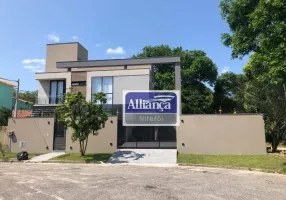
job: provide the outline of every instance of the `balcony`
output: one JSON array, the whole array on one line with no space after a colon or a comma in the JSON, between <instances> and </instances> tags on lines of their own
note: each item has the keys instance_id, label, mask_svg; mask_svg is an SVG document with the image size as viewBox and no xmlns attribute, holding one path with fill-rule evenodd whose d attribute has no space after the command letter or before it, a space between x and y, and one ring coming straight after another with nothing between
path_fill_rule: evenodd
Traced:
<instances>
[{"instance_id":1,"label":"balcony","mask_svg":"<svg viewBox=\"0 0 286 200\"><path fill-rule=\"evenodd\" d=\"M36 105L55 105L60 104L62 99L64 95L65 94L60 94L62 95L51 96L53 95L43 96L38 97L36 101Z\"/></svg>"}]
</instances>

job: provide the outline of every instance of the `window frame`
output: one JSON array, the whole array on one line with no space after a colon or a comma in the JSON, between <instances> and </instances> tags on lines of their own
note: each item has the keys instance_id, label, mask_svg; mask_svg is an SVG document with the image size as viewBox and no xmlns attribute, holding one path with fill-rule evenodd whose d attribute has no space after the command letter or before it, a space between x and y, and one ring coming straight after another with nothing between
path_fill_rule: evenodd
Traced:
<instances>
[{"instance_id":1,"label":"window frame","mask_svg":"<svg viewBox=\"0 0 286 200\"><path fill-rule=\"evenodd\" d=\"M112 105L113 108L113 102L114 86L114 77L112 76L93 76L95 77L91 77L91 79L96 78L100 78L101 80L101 85L100 92L103 92L103 79L106 78L111 78L112 90L112 92L110 93L103 93L107 95L109 95L107 94L111 95L112 99L111 102L112 100L111 104L107 104L106 102L106 105ZM92 79L91 82L91 99L93 102L93 94L96 94L94 93L93 93L92 89L93 85L92 84Z\"/></svg>"},{"instance_id":2,"label":"window frame","mask_svg":"<svg viewBox=\"0 0 286 200\"><path fill-rule=\"evenodd\" d=\"M51 104L51 94L52 82L56 82L56 99L55 104L58 104L60 99L58 97L58 90L59 82L63 82L63 94L67 93L66 92L66 80L62 79L64 80L50 80L49 96L49 104Z\"/></svg>"}]
</instances>

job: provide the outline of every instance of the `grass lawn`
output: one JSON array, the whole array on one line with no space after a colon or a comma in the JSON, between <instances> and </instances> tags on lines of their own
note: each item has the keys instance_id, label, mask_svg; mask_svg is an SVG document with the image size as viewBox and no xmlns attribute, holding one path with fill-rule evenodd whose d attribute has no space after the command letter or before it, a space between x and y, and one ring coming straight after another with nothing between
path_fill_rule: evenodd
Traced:
<instances>
[{"instance_id":1,"label":"grass lawn","mask_svg":"<svg viewBox=\"0 0 286 200\"><path fill-rule=\"evenodd\" d=\"M17 153L12 153L8 152L10 153L5 153L5 154L8 159L15 158L16 160L17 156ZM38 153L32 153L30 154L29 155L29 159L31 159L31 158L42 154ZM4 159L3 158L2 154L0 152L0 160Z\"/></svg>"},{"instance_id":2,"label":"grass lawn","mask_svg":"<svg viewBox=\"0 0 286 200\"><path fill-rule=\"evenodd\" d=\"M69 161L83 161L89 163L100 163L100 161L105 162L110 158L112 154L107 153L97 154L86 154L85 156L81 156L80 153L68 153L70 154L66 154L50 159L52 160Z\"/></svg>"},{"instance_id":3,"label":"grass lawn","mask_svg":"<svg viewBox=\"0 0 286 200\"><path fill-rule=\"evenodd\" d=\"M286 173L286 158L280 157L274 154L252 156L250 155L197 155L183 154L179 154L177 160L178 164L203 165L209 165L224 167L240 167L252 169L261 169L262 171L269 172Z\"/></svg>"}]
</instances>

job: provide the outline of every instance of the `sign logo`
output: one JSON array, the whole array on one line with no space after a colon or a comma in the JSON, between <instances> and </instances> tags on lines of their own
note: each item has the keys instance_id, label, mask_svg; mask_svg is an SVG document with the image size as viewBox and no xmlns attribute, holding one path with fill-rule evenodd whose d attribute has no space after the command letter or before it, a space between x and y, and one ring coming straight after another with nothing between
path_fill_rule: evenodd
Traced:
<instances>
[{"instance_id":1,"label":"sign logo","mask_svg":"<svg viewBox=\"0 0 286 200\"><path fill-rule=\"evenodd\" d=\"M178 126L179 124L180 107L179 106L180 99L179 91L173 90L168 91L123 91L123 126Z\"/></svg>"}]
</instances>

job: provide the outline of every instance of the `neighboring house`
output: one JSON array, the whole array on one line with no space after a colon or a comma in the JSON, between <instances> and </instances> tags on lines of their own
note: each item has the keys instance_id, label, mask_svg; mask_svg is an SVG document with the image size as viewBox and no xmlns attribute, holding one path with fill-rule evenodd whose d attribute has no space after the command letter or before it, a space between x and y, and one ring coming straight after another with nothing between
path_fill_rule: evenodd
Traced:
<instances>
[{"instance_id":1,"label":"neighboring house","mask_svg":"<svg viewBox=\"0 0 286 200\"><path fill-rule=\"evenodd\" d=\"M12 102L14 87L17 85L15 85L11 82L0 78L0 107L3 107L7 109L12 110L13 103Z\"/></svg>"},{"instance_id":2,"label":"neighboring house","mask_svg":"<svg viewBox=\"0 0 286 200\"><path fill-rule=\"evenodd\" d=\"M33 103L22 99L18 99L17 106L17 110L32 110L33 106ZM16 100L14 96L13 98L13 109L14 111L15 102Z\"/></svg>"}]
</instances>

